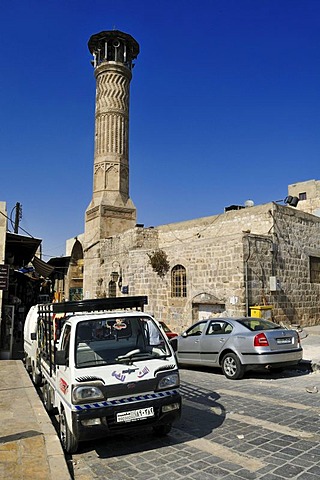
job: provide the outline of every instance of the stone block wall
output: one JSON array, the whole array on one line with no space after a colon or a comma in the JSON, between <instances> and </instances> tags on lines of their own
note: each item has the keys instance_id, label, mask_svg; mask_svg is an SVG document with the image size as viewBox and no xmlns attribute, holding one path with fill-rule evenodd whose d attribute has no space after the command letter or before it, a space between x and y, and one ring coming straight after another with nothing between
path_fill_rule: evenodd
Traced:
<instances>
[{"instance_id":1,"label":"stone block wall","mask_svg":"<svg viewBox=\"0 0 320 480\"><path fill-rule=\"evenodd\" d=\"M320 218L289 207L271 203L238 211L230 211L225 214L151 228L136 227L116 236L102 240L85 253L85 291L93 297L107 293L112 272L118 272L122 284L117 283L116 296L124 295L120 287L128 287L128 295L147 295L149 300L146 310L167 323L178 333L197 320L197 315L223 315L238 316L248 314L250 306L268 304L273 306L273 316L276 321L293 324L308 325L320 323L319 291L320 284L310 283L310 255L320 256ZM182 265L186 271L187 297L173 297L171 290L171 270L176 265ZM162 278L152 269L148 255L160 248L166 253L170 268L167 274ZM276 277L278 287L276 291L270 290L270 277Z\"/></svg>"},{"instance_id":2,"label":"stone block wall","mask_svg":"<svg viewBox=\"0 0 320 480\"><path fill-rule=\"evenodd\" d=\"M279 281L279 289L272 296L272 300L275 305L275 315L278 320L304 326L320 324L320 283L311 283L310 272L310 256L320 257L320 218L300 211L278 206L276 210L276 220L273 233L278 240L278 250L275 255L275 262L276 274Z\"/></svg>"},{"instance_id":3,"label":"stone block wall","mask_svg":"<svg viewBox=\"0 0 320 480\"><path fill-rule=\"evenodd\" d=\"M196 305L205 297L204 306L208 298L213 299L211 310L224 315L244 315L246 306L244 274L244 249L242 239L248 230L265 232L270 229L270 216L267 205L237 211L230 211L225 214L151 228L136 227L116 236L101 241L85 254L85 281L84 292L90 292L90 296L98 296L102 291L106 291L112 272L121 270L122 286L127 286L129 295L148 295L149 303L146 309L178 331L182 330L196 320L195 316L199 309ZM182 298L171 297L171 269L176 265L182 265L186 269L187 289L187 296ZM152 269L148 255L159 248L165 251L170 265L170 271L161 279ZM117 295L121 295L121 291L117 287Z\"/></svg>"}]
</instances>

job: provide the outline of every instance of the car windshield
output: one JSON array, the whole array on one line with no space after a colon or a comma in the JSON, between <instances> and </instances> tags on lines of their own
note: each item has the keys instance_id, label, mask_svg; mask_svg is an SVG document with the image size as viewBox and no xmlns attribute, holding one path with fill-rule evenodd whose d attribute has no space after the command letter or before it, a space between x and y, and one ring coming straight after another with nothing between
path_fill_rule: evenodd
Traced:
<instances>
[{"instance_id":1,"label":"car windshield","mask_svg":"<svg viewBox=\"0 0 320 480\"><path fill-rule=\"evenodd\" d=\"M167 343L158 327L151 317L144 316L124 317L119 316L112 318L102 318L78 322L76 333L76 365L78 368L85 367L118 363L132 363L141 360L151 359L169 356L170 354Z\"/></svg>"},{"instance_id":2,"label":"car windshield","mask_svg":"<svg viewBox=\"0 0 320 480\"><path fill-rule=\"evenodd\" d=\"M269 320L264 319L260 318L246 317L248 318L238 319L237 318L237 322L241 324L247 328L251 331L268 330L277 329L281 328L281 326Z\"/></svg>"}]
</instances>

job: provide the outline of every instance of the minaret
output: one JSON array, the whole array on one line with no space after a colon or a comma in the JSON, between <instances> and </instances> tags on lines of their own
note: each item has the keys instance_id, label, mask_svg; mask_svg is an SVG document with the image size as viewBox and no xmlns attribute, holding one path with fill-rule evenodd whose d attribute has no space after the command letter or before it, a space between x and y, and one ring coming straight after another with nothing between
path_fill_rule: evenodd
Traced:
<instances>
[{"instance_id":1,"label":"minaret","mask_svg":"<svg viewBox=\"0 0 320 480\"><path fill-rule=\"evenodd\" d=\"M96 81L95 128L94 170L93 175L93 194L91 202L86 211L85 224L85 242L88 248L92 242L118 234L136 225L136 209L129 196L129 99L130 83L132 76L133 60L139 55L139 45L133 37L120 31L114 30L101 32L92 36L87 44L93 56L92 62Z\"/></svg>"}]
</instances>

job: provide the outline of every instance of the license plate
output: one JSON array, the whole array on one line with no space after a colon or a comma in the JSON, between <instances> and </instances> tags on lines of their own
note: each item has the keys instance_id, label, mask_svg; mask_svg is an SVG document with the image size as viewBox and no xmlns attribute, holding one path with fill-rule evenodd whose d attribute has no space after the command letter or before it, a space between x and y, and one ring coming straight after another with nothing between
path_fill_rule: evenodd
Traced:
<instances>
[{"instance_id":1,"label":"license plate","mask_svg":"<svg viewBox=\"0 0 320 480\"><path fill-rule=\"evenodd\" d=\"M278 338L276 340L278 345L279 344L290 344L292 343L292 339L290 338Z\"/></svg>"},{"instance_id":2,"label":"license plate","mask_svg":"<svg viewBox=\"0 0 320 480\"><path fill-rule=\"evenodd\" d=\"M149 417L153 417L154 415L154 411L153 407L148 407L146 408L118 413L117 416L117 421L118 423L123 422L130 422L135 421L142 420Z\"/></svg>"}]
</instances>

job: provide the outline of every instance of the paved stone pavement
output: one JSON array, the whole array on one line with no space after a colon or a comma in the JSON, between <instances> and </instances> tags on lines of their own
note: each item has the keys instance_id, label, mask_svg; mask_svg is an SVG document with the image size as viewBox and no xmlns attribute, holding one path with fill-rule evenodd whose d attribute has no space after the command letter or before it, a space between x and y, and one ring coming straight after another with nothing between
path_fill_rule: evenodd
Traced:
<instances>
[{"instance_id":1,"label":"paved stone pavement","mask_svg":"<svg viewBox=\"0 0 320 480\"><path fill-rule=\"evenodd\" d=\"M301 367L294 371L274 374L266 373L249 373L242 381L227 380L220 372L207 369L181 369L183 404L183 415L167 438L155 438L151 432L136 433L122 437L114 437L83 443L78 453L69 459L75 480L104 479L113 480L168 480L220 480L280 480L284 479L305 480L320 480L320 373L312 373Z\"/></svg>"},{"instance_id":2,"label":"paved stone pavement","mask_svg":"<svg viewBox=\"0 0 320 480\"><path fill-rule=\"evenodd\" d=\"M305 362L310 362L311 370L316 371L320 371L320 325L316 326L310 327L305 327L300 333L301 341L304 351L303 357Z\"/></svg>"},{"instance_id":3,"label":"paved stone pavement","mask_svg":"<svg viewBox=\"0 0 320 480\"><path fill-rule=\"evenodd\" d=\"M320 373L307 373L320 371L320 326L306 328L300 333L304 350L304 365L292 375L276 376L249 376L242 380L234 382L226 379L219 373L191 370L181 370L182 391L184 402L182 419L177 423L168 437L159 439L147 432L83 443L78 454L66 458L76 480L106 479L111 480L142 480L171 478L173 480L183 478L192 480L223 479L229 480L248 479L278 480L286 478L304 480L320 479L319 419L320 383ZM1 425L0 448L0 478L15 480L64 480L71 479L57 435L24 368L21 360L0 360L0 411ZM21 345L17 347L16 358L22 359Z\"/></svg>"},{"instance_id":4,"label":"paved stone pavement","mask_svg":"<svg viewBox=\"0 0 320 480\"><path fill-rule=\"evenodd\" d=\"M69 480L70 476L65 458L58 438L52 424L26 371L21 360L0 360L0 417L1 423L0 446L0 479L19 480Z\"/></svg>"}]
</instances>

